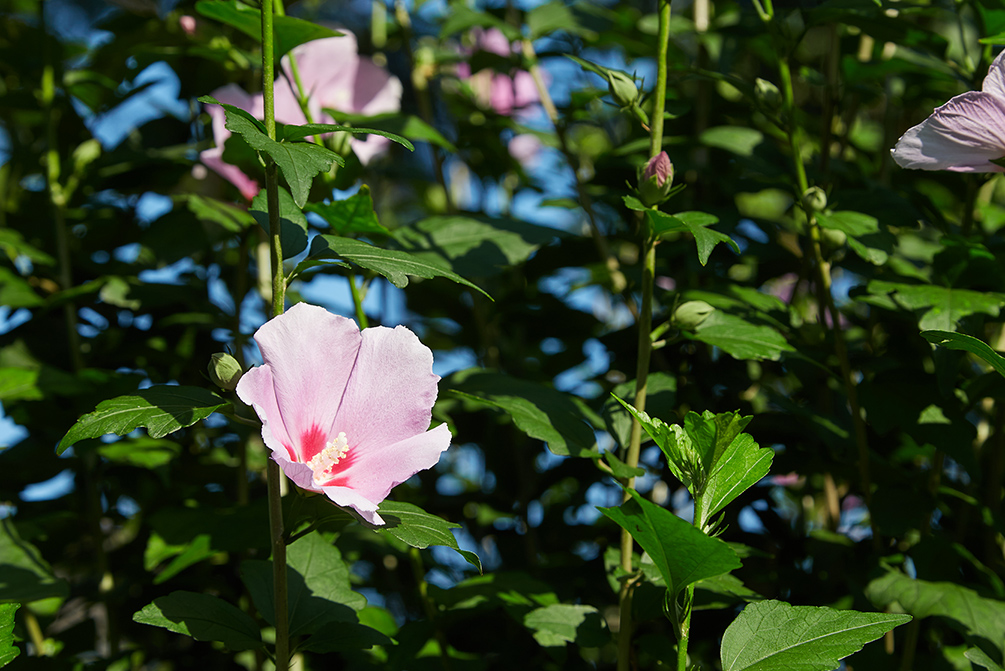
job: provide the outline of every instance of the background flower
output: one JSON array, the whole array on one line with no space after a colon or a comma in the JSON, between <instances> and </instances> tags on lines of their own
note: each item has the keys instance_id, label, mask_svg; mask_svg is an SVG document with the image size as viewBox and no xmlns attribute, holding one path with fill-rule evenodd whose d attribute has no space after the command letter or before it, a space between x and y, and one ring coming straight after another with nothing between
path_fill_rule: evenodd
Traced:
<instances>
[{"instance_id":1,"label":"background flower","mask_svg":"<svg viewBox=\"0 0 1005 671\"><path fill-rule=\"evenodd\" d=\"M265 363L245 373L237 387L238 397L253 407L263 423L262 435L274 458L287 476L303 489L322 492L338 505L351 507L372 524L384 524L376 509L392 488L417 472L434 466L452 438L445 423L428 430L439 377L432 373L432 354L407 327L373 327L360 332L353 320L331 314L322 308L302 303L263 325L255 335Z\"/></svg>"},{"instance_id":2,"label":"background flower","mask_svg":"<svg viewBox=\"0 0 1005 671\"><path fill-rule=\"evenodd\" d=\"M956 96L935 110L926 120L910 129L902 136L891 153L895 161L903 168L931 170L946 170L962 172L1001 172L1005 169L989 161L1005 157L1005 67L1002 52L993 62L980 92L972 91Z\"/></svg>"},{"instance_id":3,"label":"background flower","mask_svg":"<svg viewBox=\"0 0 1005 671\"><path fill-rule=\"evenodd\" d=\"M462 79L466 79L480 105L491 108L501 115L509 115L514 111L539 101L537 89L531 74L523 70L517 70L512 76L496 72L489 67L472 74L470 64L466 62L458 63L457 74ZM508 58L516 51L501 31L494 28L486 30L475 28L472 32L475 44L474 49L489 52Z\"/></svg>"}]
</instances>

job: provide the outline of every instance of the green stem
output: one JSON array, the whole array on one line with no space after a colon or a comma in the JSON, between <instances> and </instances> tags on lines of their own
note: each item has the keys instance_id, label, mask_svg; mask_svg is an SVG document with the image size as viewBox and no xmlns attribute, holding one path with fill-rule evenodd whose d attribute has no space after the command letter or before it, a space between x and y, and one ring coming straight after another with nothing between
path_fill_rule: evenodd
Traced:
<instances>
[{"instance_id":1,"label":"green stem","mask_svg":"<svg viewBox=\"0 0 1005 671\"><path fill-rule=\"evenodd\" d=\"M428 584L425 578L425 571L420 551L414 547L409 547L409 557L413 572L418 588L419 594L426 616L433 628L435 638L440 649L441 662L445 671L451 671L451 661L448 649L448 645L445 634L439 625L435 606L428 593Z\"/></svg>"},{"instance_id":2,"label":"green stem","mask_svg":"<svg viewBox=\"0 0 1005 671\"><path fill-rule=\"evenodd\" d=\"M652 326L652 305L655 271L655 250L656 242L649 230L647 220L643 219L643 236L642 301L638 317L638 346L634 406L640 412L644 412L647 396L647 384L652 346L651 336ZM669 27L671 12L671 0L659 0L659 21L657 53L657 77L653 97L653 113L651 119L650 153L653 158L662 150L663 122L666 92ZM620 612L620 623L618 643L618 671L629 671L632 645L632 617L630 604L631 596L630 582L626 581L619 592ZM633 419L629 443L624 460L631 469L638 466L642 429L638 421ZM620 541L621 567L627 573L632 572L633 539L629 531L623 528ZM625 484L629 490L634 484L634 478L629 478ZM623 499L629 499L627 488Z\"/></svg>"},{"instance_id":3,"label":"green stem","mask_svg":"<svg viewBox=\"0 0 1005 671\"><path fill-rule=\"evenodd\" d=\"M680 636L678 643L677 671L687 671L687 656L689 637L689 632L692 609L691 604L693 600L694 585L690 585L686 588L687 606L683 620L681 622Z\"/></svg>"},{"instance_id":4,"label":"green stem","mask_svg":"<svg viewBox=\"0 0 1005 671\"><path fill-rule=\"evenodd\" d=\"M270 533L272 550L276 636L275 647L275 671L289 671L289 642L286 549L282 511L282 498L281 489L283 475L277 463L270 458L267 469ZM271 159L267 159L266 172L266 186L270 236L272 286L272 317L280 316L285 310L285 277L283 271L283 260L278 195L278 168ZM262 0L262 55L264 111L266 131L271 140L276 138L276 125L274 107L274 81L273 0Z\"/></svg>"},{"instance_id":5,"label":"green stem","mask_svg":"<svg viewBox=\"0 0 1005 671\"><path fill-rule=\"evenodd\" d=\"M348 278L357 319L360 329L368 328L368 319L363 309L363 297L356 283L356 275L351 272Z\"/></svg>"}]
</instances>

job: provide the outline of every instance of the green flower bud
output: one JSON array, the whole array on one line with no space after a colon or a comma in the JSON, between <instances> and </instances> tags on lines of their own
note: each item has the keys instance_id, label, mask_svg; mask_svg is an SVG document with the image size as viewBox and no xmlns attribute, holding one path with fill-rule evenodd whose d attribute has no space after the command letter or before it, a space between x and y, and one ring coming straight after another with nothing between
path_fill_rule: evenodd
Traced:
<instances>
[{"instance_id":1,"label":"green flower bud","mask_svg":"<svg viewBox=\"0 0 1005 671\"><path fill-rule=\"evenodd\" d=\"M613 70L607 70L606 74L609 86L609 93L617 104L621 107L632 107L637 103L640 95L633 78L619 71Z\"/></svg>"},{"instance_id":2,"label":"green flower bud","mask_svg":"<svg viewBox=\"0 0 1005 671\"><path fill-rule=\"evenodd\" d=\"M783 100L780 92L776 85L771 82L761 78L756 78L754 88L756 99L768 109L774 111L781 108Z\"/></svg>"},{"instance_id":3,"label":"green flower bud","mask_svg":"<svg viewBox=\"0 0 1005 671\"><path fill-rule=\"evenodd\" d=\"M672 187L674 172L673 165L665 151L661 151L658 155L654 157L647 163L639 180L639 196L641 201L645 206L650 207L657 205L666 199Z\"/></svg>"},{"instance_id":4,"label":"green flower bud","mask_svg":"<svg viewBox=\"0 0 1005 671\"><path fill-rule=\"evenodd\" d=\"M694 329L698 326L710 315L715 311L715 308L706 302L699 300L689 301L682 304L675 310L673 319L679 328L690 330Z\"/></svg>"},{"instance_id":5,"label":"green flower bud","mask_svg":"<svg viewBox=\"0 0 1005 671\"><path fill-rule=\"evenodd\" d=\"M809 212L821 212L825 210L827 206L827 195L820 187L814 186L808 189L803 193L802 200L803 207Z\"/></svg>"},{"instance_id":6,"label":"green flower bud","mask_svg":"<svg viewBox=\"0 0 1005 671\"><path fill-rule=\"evenodd\" d=\"M235 358L229 354L225 353L214 353L207 368L210 379L221 388L228 391L233 391L236 387L243 373L241 366Z\"/></svg>"}]
</instances>

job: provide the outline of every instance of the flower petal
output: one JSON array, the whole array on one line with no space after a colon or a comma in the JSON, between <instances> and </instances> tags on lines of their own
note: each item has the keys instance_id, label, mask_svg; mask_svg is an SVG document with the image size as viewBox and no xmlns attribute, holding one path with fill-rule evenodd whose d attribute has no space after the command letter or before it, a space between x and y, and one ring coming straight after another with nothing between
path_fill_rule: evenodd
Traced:
<instances>
[{"instance_id":1,"label":"flower petal","mask_svg":"<svg viewBox=\"0 0 1005 671\"><path fill-rule=\"evenodd\" d=\"M294 453L294 461L306 462L321 448L332 433L333 426L362 341L358 328L352 320L332 314L323 308L301 303L263 325L255 335L265 363L261 368L270 368L275 405L271 404L263 381L245 384L246 373L237 387L237 393L242 400L253 405L263 422L282 423ZM279 437L274 427L273 436ZM306 455L305 448L313 453Z\"/></svg>"},{"instance_id":2,"label":"flower petal","mask_svg":"<svg viewBox=\"0 0 1005 671\"><path fill-rule=\"evenodd\" d=\"M406 326L392 328L374 327L363 330L355 365L334 425L334 432L346 432L351 450L359 456L371 448L382 448L428 430L431 417L431 409L436 399L439 376L432 373L433 354Z\"/></svg>"},{"instance_id":3,"label":"flower petal","mask_svg":"<svg viewBox=\"0 0 1005 671\"><path fill-rule=\"evenodd\" d=\"M1005 50L995 58L991 66L982 86L983 91L991 94L1000 99L1005 100Z\"/></svg>"},{"instance_id":4,"label":"flower petal","mask_svg":"<svg viewBox=\"0 0 1005 671\"><path fill-rule=\"evenodd\" d=\"M322 487L323 493L337 505L352 508L371 524L378 526L385 525L384 521L377 512L379 502L372 501L349 487L337 486Z\"/></svg>"},{"instance_id":5,"label":"flower petal","mask_svg":"<svg viewBox=\"0 0 1005 671\"><path fill-rule=\"evenodd\" d=\"M272 370L267 364L248 370L237 384L236 391L240 399L247 404L252 406L263 423L262 432L264 443L277 455L283 455L287 459L295 459L296 455L293 449L294 443L285 426L277 400Z\"/></svg>"},{"instance_id":6,"label":"flower petal","mask_svg":"<svg viewBox=\"0 0 1005 671\"><path fill-rule=\"evenodd\" d=\"M427 469L436 464L442 452L449 448L451 435L446 423L434 428L392 444L372 446L356 451L356 458L349 467L342 471L321 489L339 505L349 505L366 517L365 511L353 503L342 503L349 500L345 490L351 490L354 495L374 504L372 509L376 511L376 505L383 501L394 486L403 482L419 471ZM340 500L331 492L339 492Z\"/></svg>"},{"instance_id":7,"label":"flower petal","mask_svg":"<svg viewBox=\"0 0 1005 671\"><path fill-rule=\"evenodd\" d=\"M901 167L930 170L950 170L964 172L999 172L1004 170L988 161L1005 156L1005 99L999 99L989 93L972 91L957 96L934 111L930 117L904 134L891 152L894 159Z\"/></svg>"},{"instance_id":8,"label":"flower petal","mask_svg":"<svg viewBox=\"0 0 1005 671\"><path fill-rule=\"evenodd\" d=\"M259 191L258 183L237 167L223 161L224 144L231 134L225 127L225 112L220 105L208 105L206 109L211 118L213 135L216 146L201 152L199 156L201 162L238 188L242 195L250 201ZM262 105L261 96L252 96L235 84L228 84L227 86L214 90L211 95L222 103L230 104L255 113L256 106L261 111Z\"/></svg>"}]
</instances>

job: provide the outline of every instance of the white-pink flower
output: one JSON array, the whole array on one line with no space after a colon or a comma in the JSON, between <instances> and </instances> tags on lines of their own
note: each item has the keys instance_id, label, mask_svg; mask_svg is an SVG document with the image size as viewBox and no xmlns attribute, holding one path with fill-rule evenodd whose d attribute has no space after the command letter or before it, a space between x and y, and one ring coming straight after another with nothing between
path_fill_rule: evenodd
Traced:
<instances>
[{"instance_id":1,"label":"white-pink flower","mask_svg":"<svg viewBox=\"0 0 1005 671\"><path fill-rule=\"evenodd\" d=\"M935 110L926 120L910 129L902 136L891 153L895 161L903 168L931 170L947 170L961 172L1001 172L1005 169L989 161L1005 157L1005 51L993 61L980 92L972 91L956 96Z\"/></svg>"},{"instance_id":2,"label":"white-pink flower","mask_svg":"<svg viewBox=\"0 0 1005 671\"><path fill-rule=\"evenodd\" d=\"M265 363L245 373L235 390L242 401L252 406L262 421L262 437L285 474L301 488L323 493L338 505L352 508L373 525L384 524L376 509L395 485L436 464L441 453L449 447L451 435L445 423L428 431L439 377L432 373L432 354L407 327L373 327L360 331L353 320L331 314L322 308L301 303L263 325L255 335Z\"/></svg>"},{"instance_id":3,"label":"white-pink flower","mask_svg":"<svg viewBox=\"0 0 1005 671\"><path fill-rule=\"evenodd\" d=\"M472 74L469 63L463 62L458 65L457 73L460 78L466 79L480 105L491 108L501 115L508 115L540 100L532 74L523 70L518 70L510 75L495 72L487 68ZM497 54L509 58L516 50L502 32L495 28L487 29L476 28L472 30L475 40L475 49Z\"/></svg>"},{"instance_id":4,"label":"white-pink flower","mask_svg":"<svg viewBox=\"0 0 1005 671\"><path fill-rule=\"evenodd\" d=\"M315 123L334 123L333 119L321 110L327 108L350 114L375 115L400 110L402 86L399 80L368 58L359 56L355 37L343 29L343 36L315 40L299 46L292 51L297 63L301 82L308 97L308 107ZM207 110L211 117L213 134L216 146L201 153L200 160L237 187L245 198L252 199L260 189L257 181L222 159L224 142L231 136L226 128L223 109L216 105L208 105ZM299 125L307 122L291 84L293 80L290 57L282 58L282 67L288 76L276 78L274 90L275 119L281 123ZM247 94L234 83L213 91L212 96L224 103L235 105L261 119L264 115L263 94ZM351 142L352 150L364 165L388 148L390 141L382 136L354 136Z\"/></svg>"}]
</instances>

